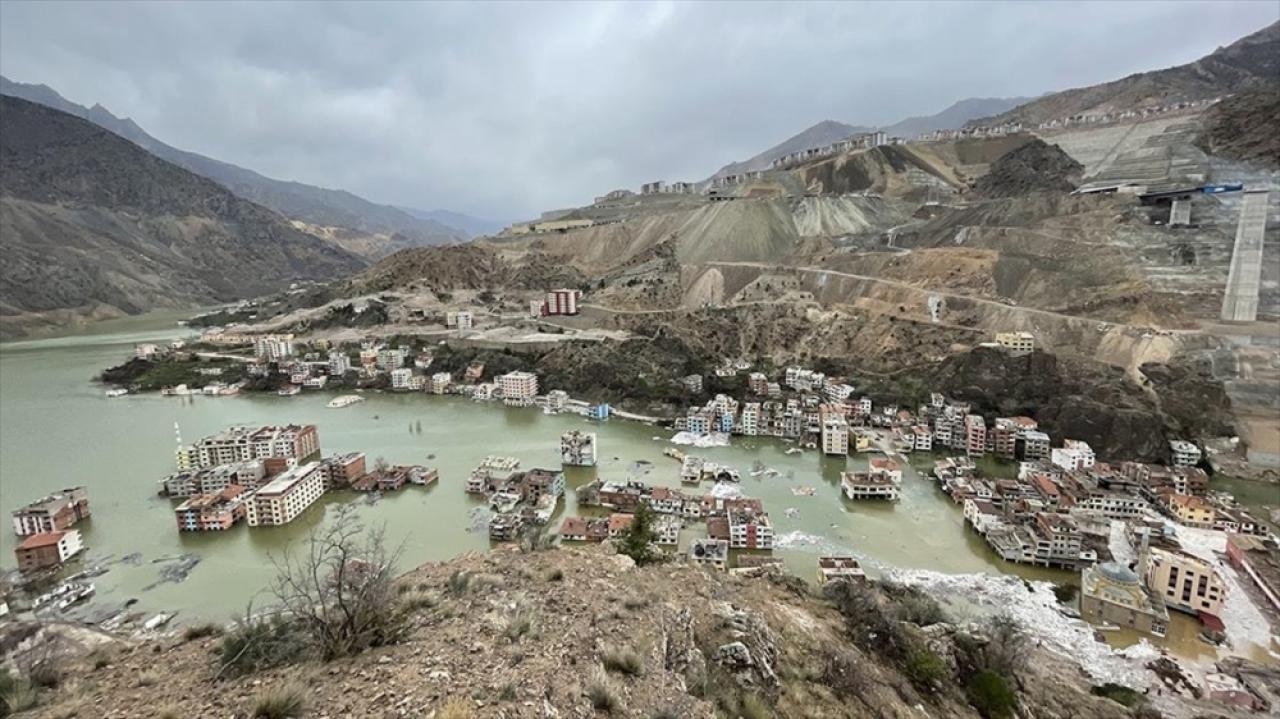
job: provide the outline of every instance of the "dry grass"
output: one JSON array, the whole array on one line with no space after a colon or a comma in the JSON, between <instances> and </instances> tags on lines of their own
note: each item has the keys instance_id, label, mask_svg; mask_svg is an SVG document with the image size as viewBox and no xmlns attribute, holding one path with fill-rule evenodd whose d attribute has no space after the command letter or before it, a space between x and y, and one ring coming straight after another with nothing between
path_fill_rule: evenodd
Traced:
<instances>
[{"instance_id":1,"label":"dry grass","mask_svg":"<svg viewBox=\"0 0 1280 719\"><path fill-rule=\"evenodd\" d=\"M436 719L473 719L476 715L472 706L469 702L464 699L458 698L452 698L435 713Z\"/></svg>"},{"instance_id":2,"label":"dry grass","mask_svg":"<svg viewBox=\"0 0 1280 719\"><path fill-rule=\"evenodd\" d=\"M305 707L307 692L306 688L296 683L290 682L269 688L260 694L255 700L251 717L255 719L290 719L302 716Z\"/></svg>"},{"instance_id":3,"label":"dry grass","mask_svg":"<svg viewBox=\"0 0 1280 719\"><path fill-rule=\"evenodd\" d=\"M602 663L607 670L630 676L639 676L643 670L643 660L639 653L630 647L622 646L611 646L605 648L602 653Z\"/></svg>"}]
</instances>

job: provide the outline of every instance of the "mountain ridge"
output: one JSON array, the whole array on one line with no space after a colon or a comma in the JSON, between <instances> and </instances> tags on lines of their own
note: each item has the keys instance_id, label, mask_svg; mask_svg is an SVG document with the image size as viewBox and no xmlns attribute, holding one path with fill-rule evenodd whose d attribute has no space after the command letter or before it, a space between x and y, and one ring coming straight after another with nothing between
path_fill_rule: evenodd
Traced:
<instances>
[{"instance_id":1,"label":"mountain ridge","mask_svg":"<svg viewBox=\"0 0 1280 719\"><path fill-rule=\"evenodd\" d=\"M445 244L466 239L465 232L433 219L418 217L394 206L375 203L344 190L319 187L295 181L274 179L240 166L174 147L152 136L131 119L117 117L99 103L87 108L68 100L48 85L15 82L0 75L0 93L44 105L89 121L139 146L158 157L219 183L241 197L274 210L290 218L323 227L340 227L372 233L401 234L417 245Z\"/></svg>"},{"instance_id":2,"label":"mountain ridge","mask_svg":"<svg viewBox=\"0 0 1280 719\"><path fill-rule=\"evenodd\" d=\"M0 96L0 244L6 261L0 267L0 334L20 334L29 316L45 313L133 314L161 307L176 307L244 298L285 288L291 281L329 279L361 268L363 260L293 226L278 213L237 196L222 185L162 159L94 123L50 107L11 96Z\"/></svg>"},{"instance_id":3,"label":"mountain ridge","mask_svg":"<svg viewBox=\"0 0 1280 719\"><path fill-rule=\"evenodd\" d=\"M1034 124L1088 112L1101 113L1169 104L1174 102L1204 100L1245 91L1261 89L1280 84L1280 20L1194 61L1162 69L1136 73L1116 80L1047 94L1003 113L971 120L970 126L997 125L1013 122Z\"/></svg>"}]
</instances>

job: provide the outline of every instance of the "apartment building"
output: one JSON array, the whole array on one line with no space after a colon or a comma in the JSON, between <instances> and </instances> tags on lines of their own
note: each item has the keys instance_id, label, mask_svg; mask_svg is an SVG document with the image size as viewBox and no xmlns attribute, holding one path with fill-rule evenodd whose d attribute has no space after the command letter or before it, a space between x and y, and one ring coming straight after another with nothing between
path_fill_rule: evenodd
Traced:
<instances>
[{"instance_id":1,"label":"apartment building","mask_svg":"<svg viewBox=\"0 0 1280 719\"><path fill-rule=\"evenodd\" d=\"M561 435L560 442L560 451L563 465L572 466L593 466L597 464L597 433L572 430Z\"/></svg>"},{"instance_id":2,"label":"apartment building","mask_svg":"<svg viewBox=\"0 0 1280 719\"><path fill-rule=\"evenodd\" d=\"M429 383L430 392L434 394L441 395L446 394L452 382L452 375L447 372L440 372L432 375Z\"/></svg>"},{"instance_id":3,"label":"apartment building","mask_svg":"<svg viewBox=\"0 0 1280 719\"><path fill-rule=\"evenodd\" d=\"M340 351L331 351L328 355L327 371L330 376L335 376L340 377L344 375L352 369L352 365L350 357L347 353Z\"/></svg>"},{"instance_id":4,"label":"apartment building","mask_svg":"<svg viewBox=\"0 0 1280 719\"><path fill-rule=\"evenodd\" d=\"M83 550L84 548L79 530L68 529L40 532L28 535L15 549L15 556L19 570L26 572L59 566Z\"/></svg>"},{"instance_id":5,"label":"apartment building","mask_svg":"<svg viewBox=\"0 0 1280 719\"><path fill-rule=\"evenodd\" d=\"M376 356L375 363L378 368L384 371L390 371L404 367L409 353L408 347L383 347L378 349Z\"/></svg>"},{"instance_id":6,"label":"apartment building","mask_svg":"<svg viewBox=\"0 0 1280 719\"><path fill-rule=\"evenodd\" d=\"M849 433L848 422L844 414L836 409L834 405L822 405L819 412L821 425L821 441L823 454L830 456L847 456L849 452Z\"/></svg>"},{"instance_id":7,"label":"apartment building","mask_svg":"<svg viewBox=\"0 0 1280 719\"><path fill-rule=\"evenodd\" d=\"M293 334L283 334L281 335L265 335L257 337L254 343L256 356L268 362L280 362L294 356Z\"/></svg>"},{"instance_id":8,"label":"apartment building","mask_svg":"<svg viewBox=\"0 0 1280 719\"><path fill-rule=\"evenodd\" d=\"M748 509L732 509L727 514L730 547L737 549L772 549L774 541L774 530L768 514Z\"/></svg>"},{"instance_id":9,"label":"apartment building","mask_svg":"<svg viewBox=\"0 0 1280 719\"><path fill-rule=\"evenodd\" d=\"M933 447L934 437L933 433L927 425L917 425L912 428L910 438L912 444L912 448L916 451L931 451Z\"/></svg>"},{"instance_id":10,"label":"apartment building","mask_svg":"<svg viewBox=\"0 0 1280 719\"><path fill-rule=\"evenodd\" d=\"M1178 523L1188 526L1208 529L1213 527L1216 519L1216 511L1213 505L1203 497L1178 494L1168 494L1165 500L1165 508Z\"/></svg>"},{"instance_id":11,"label":"apartment building","mask_svg":"<svg viewBox=\"0 0 1280 719\"><path fill-rule=\"evenodd\" d=\"M367 473L367 464L365 452L352 452L321 459L322 470L324 475L324 489L327 491L332 489L346 487Z\"/></svg>"},{"instance_id":12,"label":"apartment building","mask_svg":"<svg viewBox=\"0 0 1280 719\"><path fill-rule=\"evenodd\" d=\"M849 500L864 500L868 499L896 501L900 498L900 483L886 474L874 472L865 473L859 472L843 472L842 477L842 491Z\"/></svg>"},{"instance_id":13,"label":"apartment building","mask_svg":"<svg viewBox=\"0 0 1280 719\"><path fill-rule=\"evenodd\" d=\"M1202 613L1218 617L1226 597L1226 587L1215 567L1200 558L1180 550L1150 547L1142 561L1147 587L1154 593L1160 595L1168 608L1195 615Z\"/></svg>"},{"instance_id":14,"label":"apartment building","mask_svg":"<svg viewBox=\"0 0 1280 719\"><path fill-rule=\"evenodd\" d=\"M1024 430L1020 438L1022 445L1022 458L1029 461L1044 460L1049 458L1051 454L1050 437L1046 433L1036 430Z\"/></svg>"},{"instance_id":15,"label":"apartment building","mask_svg":"<svg viewBox=\"0 0 1280 719\"><path fill-rule=\"evenodd\" d=\"M302 462L319 456L320 448L318 431L315 425L289 425L285 426L266 426L255 428L247 426L234 426L198 441L186 451L188 463L195 467L211 467L249 460L276 457L292 458Z\"/></svg>"},{"instance_id":16,"label":"apartment building","mask_svg":"<svg viewBox=\"0 0 1280 719\"><path fill-rule=\"evenodd\" d=\"M1030 354L1034 349L1035 343L1034 336L1027 332L1005 332L996 334L995 339L996 344L1011 354L1018 355Z\"/></svg>"},{"instance_id":17,"label":"apartment building","mask_svg":"<svg viewBox=\"0 0 1280 719\"><path fill-rule=\"evenodd\" d=\"M320 498L324 491L325 480L322 465L318 462L310 462L304 465L294 467L280 474L258 490L246 503L248 524L255 527L287 524Z\"/></svg>"},{"instance_id":18,"label":"apartment building","mask_svg":"<svg viewBox=\"0 0 1280 719\"><path fill-rule=\"evenodd\" d=\"M227 530L246 516L245 500L248 493L242 486L230 485L217 493L197 495L186 500L175 509L175 517L179 531L216 531Z\"/></svg>"},{"instance_id":19,"label":"apartment building","mask_svg":"<svg viewBox=\"0 0 1280 719\"><path fill-rule=\"evenodd\" d=\"M1187 441L1174 439L1169 442L1170 446L1172 467L1193 467L1199 464L1201 457L1201 450L1194 444Z\"/></svg>"},{"instance_id":20,"label":"apartment building","mask_svg":"<svg viewBox=\"0 0 1280 719\"><path fill-rule=\"evenodd\" d=\"M446 313L446 327L461 330L471 329L473 327L474 319L472 312L468 310L460 310L456 311L450 311Z\"/></svg>"},{"instance_id":21,"label":"apartment building","mask_svg":"<svg viewBox=\"0 0 1280 719\"><path fill-rule=\"evenodd\" d=\"M974 414L969 414L964 417L964 447L967 455L971 457L980 456L986 453L987 447L987 430L983 416Z\"/></svg>"},{"instance_id":22,"label":"apartment building","mask_svg":"<svg viewBox=\"0 0 1280 719\"><path fill-rule=\"evenodd\" d=\"M265 462L260 459L251 459L217 466L181 471L170 475L160 481L161 486L160 495L172 497L188 497L205 494L215 494L232 485L237 485L250 490L261 485L267 472Z\"/></svg>"},{"instance_id":23,"label":"apartment building","mask_svg":"<svg viewBox=\"0 0 1280 719\"><path fill-rule=\"evenodd\" d=\"M538 380L535 374L523 371L515 371L500 376L496 378L499 389L502 395L504 404L508 406L531 406L538 391Z\"/></svg>"},{"instance_id":24,"label":"apartment building","mask_svg":"<svg viewBox=\"0 0 1280 719\"><path fill-rule=\"evenodd\" d=\"M555 289L547 292L544 300L545 314L550 315L575 315L579 313L578 305L581 294L581 290L571 289Z\"/></svg>"},{"instance_id":25,"label":"apartment building","mask_svg":"<svg viewBox=\"0 0 1280 719\"><path fill-rule=\"evenodd\" d=\"M758 372L753 372L748 375L748 388L751 393L759 397L768 396L770 382L768 378L764 373Z\"/></svg>"},{"instance_id":26,"label":"apartment building","mask_svg":"<svg viewBox=\"0 0 1280 719\"><path fill-rule=\"evenodd\" d=\"M410 368L396 368L389 372L391 389L403 391L412 390L421 388L421 384L420 380L416 384L414 380L418 378Z\"/></svg>"},{"instance_id":27,"label":"apartment building","mask_svg":"<svg viewBox=\"0 0 1280 719\"><path fill-rule=\"evenodd\" d=\"M63 489L58 492L41 498L13 512L12 519L15 535L24 536L62 531L71 527L80 521L90 516L89 502L86 489L80 486Z\"/></svg>"}]
</instances>

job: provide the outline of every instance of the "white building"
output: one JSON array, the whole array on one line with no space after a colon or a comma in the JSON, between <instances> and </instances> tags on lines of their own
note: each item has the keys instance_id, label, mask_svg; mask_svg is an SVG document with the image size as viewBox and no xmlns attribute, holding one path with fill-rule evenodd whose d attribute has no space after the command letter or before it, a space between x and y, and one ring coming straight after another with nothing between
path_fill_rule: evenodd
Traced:
<instances>
[{"instance_id":1,"label":"white building","mask_svg":"<svg viewBox=\"0 0 1280 719\"><path fill-rule=\"evenodd\" d=\"M413 370L406 368L397 368L390 371L391 388L395 390L406 390L415 389L413 381L415 377Z\"/></svg>"},{"instance_id":2,"label":"white building","mask_svg":"<svg viewBox=\"0 0 1280 719\"><path fill-rule=\"evenodd\" d=\"M913 449L917 451L931 451L933 444L933 434L927 425L917 425L912 428L912 435Z\"/></svg>"},{"instance_id":3,"label":"white building","mask_svg":"<svg viewBox=\"0 0 1280 719\"><path fill-rule=\"evenodd\" d=\"M434 394L442 395L447 392L452 382L452 375L447 372L440 372L432 375L430 385L430 391Z\"/></svg>"},{"instance_id":4,"label":"white building","mask_svg":"<svg viewBox=\"0 0 1280 719\"><path fill-rule=\"evenodd\" d=\"M1037 430L1027 430L1022 433L1023 447L1023 459L1028 460L1039 460L1046 459L1051 455L1050 439L1047 433Z\"/></svg>"},{"instance_id":5,"label":"white building","mask_svg":"<svg viewBox=\"0 0 1280 719\"><path fill-rule=\"evenodd\" d=\"M690 545L688 556L691 563L710 566L721 571L727 571L729 548L729 542L723 539L695 538Z\"/></svg>"},{"instance_id":6,"label":"white building","mask_svg":"<svg viewBox=\"0 0 1280 719\"><path fill-rule=\"evenodd\" d=\"M1019 355L1031 353L1034 349L1035 341L1033 335L1027 332L1004 332L996 334L995 339L996 343L1001 347L1012 354Z\"/></svg>"},{"instance_id":7,"label":"white building","mask_svg":"<svg viewBox=\"0 0 1280 719\"><path fill-rule=\"evenodd\" d=\"M849 448L849 431L847 419L840 413L832 411L824 406L820 413L821 417L821 428L822 450L824 454L832 456L847 456Z\"/></svg>"},{"instance_id":8,"label":"white building","mask_svg":"<svg viewBox=\"0 0 1280 719\"><path fill-rule=\"evenodd\" d=\"M292 356L294 352L293 336L289 334L283 335L265 335L257 338L255 342L255 355L270 362L278 362Z\"/></svg>"},{"instance_id":9,"label":"white building","mask_svg":"<svg viewBox=\"0 0 1280 719\"><path fill-rule=\"evenodd\" d=\"M760 429L761 407L759 403L745 403L743 406L738 427L741 434L747 436L756 436L760 434Z\"/></svg>"},{"instance_id":10,"label":"white building","mask_svg":"<svg viewBox=\"0 0 1280 719\"><path fill-rule=\"evenodd\" d=\"M461 330L472 329L474 318L472 312L468 310L459 310L457 311L450 311L446 313L446 327Z\"/></svg>"},{"instance_id":11,"label":"white building","mask_svg":"<svg viewBox=\"0 0 1280 719\"><path fill-rule=\"evenodd\" d=\"M561 434L560 447L563 465L576 466L594 466L597 462L597 433L583 432L575 430Z\"/></svg>"},{"instance_id":12,"label":"white building","mask_svg":"<svg viewBox=\"0 0 1280 719\"><path fill-rule=\"evenodd\" d=\"M1170 440L1170 444L1172 463L1174 467L1186 467L1195 466L1200 462L1201 456L1201 450L1194 444L1184 440Z\"/></svg>"},{"instance_id":13,"label":"white building","mask_svg":"<svg viewBox=\"0 0 1280 719\"><path fill-rule=\"evenodd\" d=\"M546 315L578 315L578 303L581 292L575 289L555 289L547 292L545 299Z\"/></svg>"},{"instance_id":14,"label":"white building","mask_svg":"<svg viewBox=\"0 0 1280 719\"><path fill-rule=\"evenodd\" d=\"M137 359L148 360L153 358L159 351L158 345L147 343L145 344L140 344L135 346L135 356Z\"/></svg>"},{"instance_id":15,"label":"white building","mask_svg":"<svg viewBox=\"0 0 1280 719\"><path fill-rule=\"evenodd\" d=\"M344 352L340 351L331 351L328 356L328 375L340 377L352 369L350 356Z\"/></svg>"},{"instance_id":16,"label":"white building","mask_svg":"<svg viewBox=\"0 0 1280 719\"><path fill-rule=\"evenodd\" d=\"M538 380L535 374L523 371L514 371L500 376L496 378L504 403L509 406L528 406L532 404L538 391Z\"/></svg>"},{"instance_id":17,"label":"white building","mask_svg":"<svg viewBox=\"0 0 1280 719\"><path fill-rule=\"evenodd\" d=\"M408 349L404 347L391 348L387 346L378 350L376 357L376 363L379 368L386 371L397 369L403 367L408 355Z\"/></svg>"},{"instance_id":18,"label":"white building","mask_svg":"<svg viewBox=\"0 0 1280 719\"><path fill-rule=\"evenodd\" d=\"M1070 471L1076 471L1090 468L1094 466L1096 458L1092 449L1086 442L1068 439L1064 441L1064 448L1053 448L1050 453L1050 460L1052 464Z\"/></svg>"},{"instance_id":19,"label":"white building","mask_svg":"<svg viewBox=\"0 0 1280 719\"><path fill-rule=\"evenodd\" d=\"M326 474L321 463L311 462L304 465L292 468L278 475L250 497L246 503L248 526L286 525L321 497L324 491Z\"/></svg>"}]
</instances>

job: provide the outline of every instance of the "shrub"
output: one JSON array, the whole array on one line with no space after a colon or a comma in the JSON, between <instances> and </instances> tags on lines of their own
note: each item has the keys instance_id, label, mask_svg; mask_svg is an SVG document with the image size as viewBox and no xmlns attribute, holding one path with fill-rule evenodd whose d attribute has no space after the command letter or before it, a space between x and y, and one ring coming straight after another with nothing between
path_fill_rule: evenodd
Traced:
<instances>
[{"instance_id":1,"label":"shrub","mask_svg":"<svg viewBox=\"0 0 1280 719\"><path fill-rule=\"evenodd\" d=\"M218 674L243 675L286 664L303 658L307 652L307 638L290 622L278 616L267 618L254 618L247 613L245 619L232 627L223 637L220 648L221 668Z\"/></svg>"},{"instance_id":2,"label":"shrub","mask_svg":"<svg viewBox=\"0 0 1280 719\"><path fill-rule=\"evenodd\" d=\"M465 593L469 587L471 576L468 572L460 569L455 569L450 575L448 579L447 588L450 594L455 595L460 595Z\"/></svg>"},{"instance_id":3,"label":"shrub","mask_svg":"<svg viewBox=\"0 0 1280 719\"><path fill-rule=\"evenodd\" d=\"M311 533L304 552L288 552L274 561L278 573L271 590L278 602L326 660L399 641L408 630L407 615L395 601L394 566L401 550L387 550L382 529L366 531L357 521L352 507L344 504L329 527Z\"/></svg>"},{"instance_id":4,"label":"shrub","mask_svg":"<svg viewBox=\"0 0 1280 719\"><path fill-rule=\"evenodd\" d=\"M202 624L187 626L183 632L183 636L186 641L191 641L208 637L219 636L223 633L224 629L221 625L214 623L206 623Z\"/></svg>"},{"instance_id":5,"label":"shrub","mask_svg":"<svg viewBox=\"0 0 1280 719\"><path fill-rule=\"evenodd\" d=\"M990 670L981 670L973 675L966 684L966 693L971 704L985 719L1007 719L1013 717L1016 707L1016 696L1005 677Z\"/></svg>"},{"instance_id":6,"label":"shrub","mask_svg":"<svg viewBox=\"0 0 1280 719\"><path fill-rule=\"evenodd\" d=\"M586 694L593 707L597 710L612 713L620 706L620 702L606 674L601 670L597 670L589 681L586 687Z\"/></svg>"},{"instance_id":7,"label":"shrub","mask_svg":"<svg viewBox=\"0 0 1280 719\"><path fill-rule=\"evenodd\" d=\"M547 573L546 577L546 581L551 582L557 582L562 581L564 577L564 571L560 568L554 568Z\"/></svg>"},{"instance_id":8,"label":"shrub","mask_svg":"<svg viewBox=\"0 0 1280 719\"><path fill-rule=\"evenodd\" d=\"M414 589L402 594L401 603L405 611L412 612L418 612L431 609L438 605L440 599L438 595L432 592L425 592Z\"/></svg>"},{"instance_id":9,"label":"shrub","mask_svg":"<svg viewBox=\"0 0 1280 719\"><path fill-rule=\"evenodd\" d=\"M55 689L61 684L64 678L64 673L58 663L51 658L47 658L32 665L27 672L27 678L31 684L38 688L49 689Z\"/></svg>"},{"instance_id":10,"label":"shrub","mask_svg":"<svg viewBox=\"0 0 1280 719\"><path fill-rule=\"evenodd\" d=\"M6 716L34 708L38 703L39 698L36 689L28 679L13 675L4 670L0 670L0 716Z\"/></svg>"},{"instance_id":11,"label":"shrub","mask_svg":"<svg viewBox=\"0 0 1280 719\"><path fill-rule=\"evenodd\" d=\"M1145 696L1140 692L1125 686L1109 682L1105 684L1091 688L1091 693L1111 700L1129 708L1134 708L1145 703Z\"/></svg>"},{"instance_id":12,"label":"shrub","mask_svg":"<svg viewBox=\"0 0 1280 719\"><path fill-rule=\"evenodd\" d=\"M629 647L616 646L614 647L606 647L602 653L602 664L607 670L630 676L639 676L643 670L643 659L636 651Z\"/></svg>"},{"instance_id":13,"label":"shrub","mask_svg":"<svg viewBox=\"0 0 1280 719\"><path fill-rule=\"evenodd\" d=\"M290 682L269 688L260 694L255 700L252 715L253 719L288 719L301 716L304 708L307 694L305 687L295 683Z\"/></svg>"},{"instance_id":14,"label":"shrub","mask_svg":"<svg viewBox=\"0 0 1280 719\"><path fill-rule=\"evenodd\" d=\"M503 635L509 642L516 643L523 637L532 631L534 614L528 607L521 606L514 609L506 618L503 629Z\"/></svg>"},{"instance_id":15,"label":"shrub","mask_svg":"<svg viewBox=\"0 0 1280 719\"><path fill-rule=\"evenodd\" d=\"M908 656L903 665L904 672L913 685L922 690L931 689L946 676L946 665L942 658L927 648L917 647Z\"/></svg>"},{"instance_id":16,"label":"shrub","mask_svg":"<svg viewBox=\"0 0 1280 719\"><path fill-rule=\"evenodd\" d=\"M1079 585L1064 582L1053 585L1053 592L1057 601L1064 604L1068 604L1075 600L1079 592Z\"/></svg>"},{"instance_id":17,"label":"shrub","mask_svg":"<svg viewBox=\"0 0 1280 719\"><path fill-rule=\"evenodd\" d=\"M833 653L828 656L821 677L821 683L830 688L836 697L853 697L861 695L873 684L862 659L851 650L846 650Z\"/></svg>"},{"instance_id":18,"label":"shrub","mask_svg":"<svg viewBox=\"0 0 1280 719\"><path fill-rule=\"evenodd\" d=\"M471 719L476 715L471 705L466 700L459 698L452 698L436 712L436 719Z\"/></svg>"},{"instance_id":19,"label":"shrub","mask_svg":"<svg viewBox=\"0 0 1280 719\"><path fill-rule=\"evenodd\" d=\"M742 719L772 719L773 713L769 706L757 694L748 694L742 698L739 709Z\"/></svg>"},{"instance_id":20,"label":"shrub","mask_svg":"<svg viewBox=\"0 0 1280 719\"><path fill-rule=\"evenodd\" d=\"M634 611L648 606L649 602L647 598L632 595L624 598L623 605L626 609Z\"/></svg>"},{"instance_id":21,"label":"shrub","mask_svg":"<svg viewBox=\"0 0 1280 719\"><path fill-rule=\"evenodd\" d=\"M637 507L630 525L626 532L620 539L617 546L618 552L631 558L638 565L646 564L654 559L652 544L656 538L656 533L653 527L656 512L646 503L640 503Z\"/></svg>"}]
</instances>

